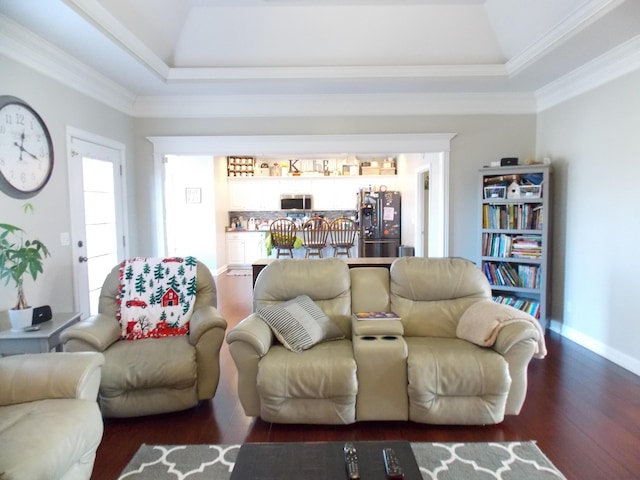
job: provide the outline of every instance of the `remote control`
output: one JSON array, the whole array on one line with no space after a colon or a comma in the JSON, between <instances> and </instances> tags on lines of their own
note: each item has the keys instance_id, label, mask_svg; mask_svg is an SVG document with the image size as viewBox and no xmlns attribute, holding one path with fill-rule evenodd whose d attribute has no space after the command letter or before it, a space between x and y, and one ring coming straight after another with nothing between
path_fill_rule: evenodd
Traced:
<instances>
[{"instance_id":1,"label":"remote control","mask_svg":"<svg viewBox=\"0 0 640 480\"><path fill-rule=\"evenodd\" d=\"M358 479L360 478L358 466L357 455L356 448L352 442L347 442L344 446L345 464L349 480L350 479Z\"/></svg>"},{"instance_id":2,"label":"remote control","mask_svg":"<svg viewBox=\"0 0 640 480\"><path fill-rule=\"evenodd\" d=\"M387 479L392 479L392 480L404 478L404 474L393 449L391 448L383 448L383 454Z\"/></svg>"}]
</instances>

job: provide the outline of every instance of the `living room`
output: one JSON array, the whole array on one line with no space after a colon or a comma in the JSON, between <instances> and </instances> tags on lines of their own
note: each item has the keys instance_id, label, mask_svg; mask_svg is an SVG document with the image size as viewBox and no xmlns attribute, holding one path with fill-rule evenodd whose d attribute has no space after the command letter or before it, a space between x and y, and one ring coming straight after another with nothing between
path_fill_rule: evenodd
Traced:
<instances>
[{"instance_id":1,"label":"living room","mask_svg":"<svg viewBox=\"0 0 640 480\"><path fill-rule=\"evenodd\" d=\"M311 96L297 95L274 99L240 96L221 102L221 96L191 98L192 102L153 103L154 95L139 95L105 76L6 16L1 17L0 93L22 98L42 116L51 133L55 158L52 176L44 189L30 200L34 213L23 212L24 200L0 194L1 222L17 225L46 244L52 252L38 281L24 283L29 296L37 305L50 305L54 311L74 311L74 258L70 245L62 245L61 233L70 232L74 208L70 198L68 128L74 128L123 144L126 152L127 256L163 255L157 248L157 231L153 209L157 200L154 147L148 137L199 137L350 135L451 133L449 176L448 255L476 260L479 254L479 169L503 157L551 159L555 180L553 211L550 329L637 375L640 371L640 358L637 348L640 327L634 314L635 274L640 268L640 261L628 253L622 261L612 258L614 252L633 252L640 229L634 210L640 194L635 184L640 176L638 128L640 124L640 65L638 61L639 38L630 23L639 24L637 2L571 2L582 13L602 8L600 15L629 37L616 43L618 36L602 36L587 28L598 21L584 23L572 37L576 43L593 35L599 52L588 61L569 55L563 76L548 71L539 87L523 92L505 91L407 94L389 93ZM65 25L101 32L65 4ZM15 290L3 286L0 295L0 316L6 324L6 312L15 302ZM560 55L571 42L550 46L551 55ZM18 2L3 2L2 12L15 6Z\"/></svg>"}]
</instances>

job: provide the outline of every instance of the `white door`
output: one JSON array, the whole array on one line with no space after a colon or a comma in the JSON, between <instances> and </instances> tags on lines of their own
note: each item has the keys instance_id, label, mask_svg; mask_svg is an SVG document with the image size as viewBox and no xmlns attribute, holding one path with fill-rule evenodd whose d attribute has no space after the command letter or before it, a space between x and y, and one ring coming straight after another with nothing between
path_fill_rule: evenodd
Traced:
<instances>
[{"instance_id":1,"label":"white door","mask_svg":"<svg viewBox=\"0 0 640 480\"><path fill-rule=\"evenodd\" d=\"M124 154L124 145L87 134L77 133L68 133L69 169L72 231L71 238L74 265L75 307L85 317L97 313L100 290L107 274L120 261L125 258L126 247L123 168Z\"/></svg>"}]
</instances>

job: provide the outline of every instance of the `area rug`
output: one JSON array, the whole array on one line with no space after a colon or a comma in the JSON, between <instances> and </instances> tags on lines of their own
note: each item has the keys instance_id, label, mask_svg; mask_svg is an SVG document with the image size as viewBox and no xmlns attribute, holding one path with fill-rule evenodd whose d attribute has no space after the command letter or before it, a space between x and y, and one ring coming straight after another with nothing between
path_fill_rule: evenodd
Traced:
<instances>
[{"instance_id":1,"label":"area rug","mask_svg":"<svg viewBox=\"0 0 640 480\"><path fill-rule=\"evenodd\" d=\"M484 480L494 479L511 480L566 479L547 458L533 441L524 442L476 443L410 443L424 480ZM212 480L229 480L241 445L208 445L154 446L143 444L123 471L119 479L152 480Z\"/></svg>"},{"instance_id":2,"label":"area rug","mask_svg":"<svg viewBox=\"0 0 640 480\"><path fill-rule=\"evenodd\" d=\"M226 273L229 276L248 276L252 275L252 271L248 269L245 269L241 270L231 270Z\"/></svg>"}]
</instances>

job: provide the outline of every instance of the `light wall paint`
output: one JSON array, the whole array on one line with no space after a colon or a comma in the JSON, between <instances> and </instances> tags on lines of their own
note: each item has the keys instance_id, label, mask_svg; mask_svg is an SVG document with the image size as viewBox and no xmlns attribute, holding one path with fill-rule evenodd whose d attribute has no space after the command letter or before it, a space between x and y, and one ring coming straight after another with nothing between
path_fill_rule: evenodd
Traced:
<instances>
[{"instance_id":1,"label":"light wall paint","mask_svg":"<svg viewBox=\"0 0 640 480\"><path fill-rule=\"evenodd\" d=\"M555 186L552 283L552 317L557 320L553 327L572 339L640 374L640 321L635 301L638 296L638 274L640 267L637 245L640 237L640 222L638 218L640 167L640 71L636 71L583 95L540 113L538 117L537 151L554 159Z\"/></svg>"},{"instance_id":2,"label":"light wall paint","mask_svg":"<svg viewBox=\"0 0 640 480\"><path fill-rule=\"evenodd\" d=\"M35 306L49 304L56 311L72 311L74 307L72 271L73 262L71 245L61 246L60 234L71 231L70 221L71 207L69 199L68 162L66 139L66 131L69 126L109 138L125 144L127 152L133 152L133 122L131 118L36 72L0 55L0 94L17 96L32 106L41 116L50 130L54 151L54 167L51 179L40 194L28 200L14 199L0 192L0 222L14 224L26 230L29 238L36 237L46 245L52 254L44 263L44 271L35 284L30 278L25 281L25 291L28 302ZM0 329L8 320L6 310L14 305L16 300L15 286L2 283L0 287ZM23 207L26 202L33 204L34 213L23 213ZM129 220L133 226L138 222L133 214ZM134 188L131 182L127 188Z\"/></svg>"}]
</instances>

